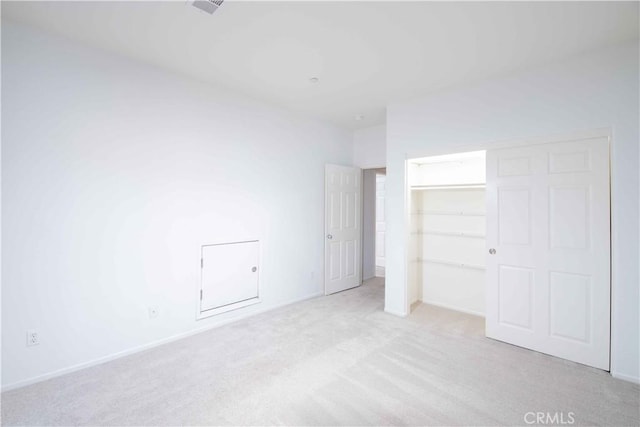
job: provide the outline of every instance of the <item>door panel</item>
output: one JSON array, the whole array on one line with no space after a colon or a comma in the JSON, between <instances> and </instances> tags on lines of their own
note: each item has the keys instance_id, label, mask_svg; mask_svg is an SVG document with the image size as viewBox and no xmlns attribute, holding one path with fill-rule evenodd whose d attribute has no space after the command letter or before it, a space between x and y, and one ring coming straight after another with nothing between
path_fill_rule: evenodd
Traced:
<instances>
[{"instance_id":1,"label":"door panel","mask_svg":"<svg viewBox=\"0 0 640 427\"><path fill-rule=\"evenodd\" d=\"M507 176L527 176L531 174L531 161L530 157L526 156L520 157L506 157L498 159L498 176L502 177Z\"/></svg>"},{"instance_id":2,"label":"door panel","mask_svg":"<svg viewBox=\"0 0 640 427\"><path fill-rule=\"evenodd\" d=\"M529 245L530 241L531 228L530 223L530 213L531 207L530 198L530 191L526 188L500 188L498 191L498 221L499 243L506 244Z\"/></svg>"},{"instance_id":3,"label":"door panel","mask_svg":"<svg viewBox=\"0 0 640 427\"><path fill-rule=\"evenodd\" d=\"M358 242L354 240L350 240L344 242L345 248L345 277L351 278L356 277L357 273L357 267L356 269L357 261L356 259L357 255L357 246Z\"/></svg>"},{"instance_id":4,"label":"door panel","mask_svg":"<svg viewBox=\"0 0 640 427\"><path fill-rule=\"evenodd\" d=\"M590 199L588 186L570 187L557 187L551 186L549 199L550 207L549 220L550 218L550 249L588 249L590 229L589 213Z\"/></svg>"},{"instance_id":5,"label":"door panel","mask_svg":"<svg viewBox=\"0 0 640 427\"><path fill-rule=\"evenodd\" d=\"M602 369L609 370L610 312L610 245L609 148L608 138L594 138L584 140L487 151L487 249L496 250L493 254L487 252L487 303L486 332L489 337Z\"/></svg>"},{"instance_id":6,"label":"door panel","mask_svg":"<svg viewBox=\"0 0 640 427\"><path fill-rule=\"evenodd\" d=\"M341 276L341 242L330 242L329 245L329 274L329 278L332 280L339 280Z\"/></svg>"},{"instance_id":7,"label":"door panel","mask_svg":"<svg viewBox=\"0 0 640 427\"><path fill-rule=\"evenodd\" d=\"M332 165L326 165L325 178L325 294L330 294L358 286L361 281L361 249L360 245L361 233L361 170L357 168Z\"/></svg>"},{"instance_id":8,"label":"door panel","mask_svg":"<svg viewBox=\"0 0 640 427\"><path fill-rule=\"evenodd\" d=\"M583 343L589 344L591 318L590 317L591 293L591 280L589 276L568 273L550 272L550 334L555 337L573 340Z\"/></svg>"},{"instance_id":9,"label":"door panel","mask_svg":"<svg viewBox=\"0 0 640 427\"><path fill-rule=\"evenodd\" d=\"M255 241L243 242L202 246L202 273L201 312L212 310L254 299L258 300L258 276L259 242Z\"/></svg>"},{"instance_id":10,"label":"door panel","mask_svg":"<svg viewBox=\"0 0 640 427\"><path fill-rule=\"evenodd\" d=\"M523 268L510 266L499 266L499 322L502 325L533 330L532 315L534 311L533 284L533 270L527 268Z\"/></svg>"}]
</instances>

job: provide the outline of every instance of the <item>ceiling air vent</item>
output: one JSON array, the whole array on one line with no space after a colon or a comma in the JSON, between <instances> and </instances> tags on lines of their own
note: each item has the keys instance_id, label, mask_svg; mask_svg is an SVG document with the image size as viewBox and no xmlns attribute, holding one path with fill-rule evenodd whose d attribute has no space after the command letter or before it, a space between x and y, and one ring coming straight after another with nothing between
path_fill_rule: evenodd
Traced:
<instances>
[{"instance_id":1,"label":"ceiling air vent","mask_svg":"<svg viewBox=\"0 0 640 427\"><path fill-rule=\"evenodd\" d=\"M213 14L222 4L225 0L196 0L191 4L197 8L210 14Z\"/></svg>"}]
</instances>

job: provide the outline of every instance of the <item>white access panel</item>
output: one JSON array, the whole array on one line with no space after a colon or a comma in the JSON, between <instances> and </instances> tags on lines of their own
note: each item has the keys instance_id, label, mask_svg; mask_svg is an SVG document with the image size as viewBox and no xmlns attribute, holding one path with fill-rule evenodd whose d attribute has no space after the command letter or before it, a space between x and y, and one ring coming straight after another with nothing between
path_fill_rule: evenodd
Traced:
<instances>
[{"instance_id":1,"label":"white access panel","mask_svg":"<svg viewBox=\"0 0 640 427\"><path fill-rule=\"evenodd\" d=\"M206 317L210 315L228 311L259 302L259 241L246 241L202 246L201 259L202 276L200 299L200 317Z\"/></svg>"}]
</instances>

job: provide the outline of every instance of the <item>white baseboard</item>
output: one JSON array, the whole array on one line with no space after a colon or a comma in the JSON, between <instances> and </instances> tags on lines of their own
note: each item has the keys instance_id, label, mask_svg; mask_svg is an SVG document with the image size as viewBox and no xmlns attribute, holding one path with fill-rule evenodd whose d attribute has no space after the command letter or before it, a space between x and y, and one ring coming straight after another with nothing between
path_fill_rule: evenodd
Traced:
<instances>
[{"instance_id":1,"label":"white baseboard","mask_svg":"<svg viewBox=\"0 0 640 427\"><path fill-rule=\"evenodd\" d=\"M434 301L430 301L422 300L423 303L426 304L447 309L464 313L481 317L485 317L484 313L472 310L465 309Z\"/></svg>"},{"instance_id":2,"label":"white baseboard","mask_svg":"<svg viewBox=\"0 0 640 427\"><path fill-rule=\"evenodd\" d=\"M219 327L253 316L277 309L285 306L322 296L323 292L319 292L281 303L238 316L231 319L227 319L207 326L198 328L145 344L75 365L60 369L6 385L2 386L1 391L3 392L23 387L57 377L111 361L169 343Z\"/></svg>"},{"instance_id":3,"label":"white baseboard","mask_svg":"<svg viewBox=\"0 0 640 427\"><path fill-rule=\"evenodd\" d=\"M637 384L640 384L640 378L631 376L613 371L611 371L611 376L615 378Z\"/></svg>"},{"instance_id":4,"label":"white baseboard","mask_svg":"<svg viewBox=\"0 0 640 427\"><path fill-rule=\"evenodd\" d=\"M404 312L399 312L392 310L388 309L385 307L384 311L387 313L397 316L401 317L405 317L409 314L408 313Z\"/></svg>"}]
</instances>

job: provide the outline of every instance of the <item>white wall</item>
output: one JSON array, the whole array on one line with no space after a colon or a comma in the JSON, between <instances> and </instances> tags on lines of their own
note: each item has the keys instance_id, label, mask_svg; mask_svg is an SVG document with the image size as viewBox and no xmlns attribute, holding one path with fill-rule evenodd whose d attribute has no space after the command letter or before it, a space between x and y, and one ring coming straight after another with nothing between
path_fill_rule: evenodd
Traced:
<instances>
[{"instance_id":1,"label":"white wall","mask_svg":"<svg viewBox=\"0 0 640 427\"><path fill-rule=\"evenodd\" d=\"M353 131L353 157L354 165L364 169L373 168L384 168L386 164L386 125L379 125Z\"/></svg>"},{"instance_id":2,"label":"white wall","mask_svg":"<svg viewBox=\"0 0 640 427\"><path fill-rule=\"evenodd\" d=\"M45 375L254 312L321 293L323 268L324 163L352 163L352 133L266 106L163 71L14 24L2 22L2 190L3 264L2 277L2 380L5 388ZM262 241L261 304L196 322L197 290L200 278L199 253L202 244L257 237ZM41 345L26 348L26 329L38 329ZM151 305L159 306L159 318L150 320L146 309Z\"/></svg>"},{"instance_id":3,"label":"white wall","mask_svg":"<svg viewBox=\"0 0 640 427\"><path fill-rule=\"evenodd\" d=\"M638 42L610 48L506 78L489 81L466 89L439 94L413 102L389 106L387 117L387 243L388 247L385 310L401 315L407 312L405 281L407 274L405 260L408 226L404 211L406 202L405 158L448 152L461 147L478 149L478 144L562 134L610 126L612 134L612 372L615 376L635 381L640 381L639 353L640 324L639 307L640 291L638 238L639 226L639 167Z\"/></svg>"},{"instance_id":4,"label":"white wall","mask_svg":"<svg viewBox=\"0 0 640 427\"><path fill-rule=\"evenodd\" d=\"M362 264L362 273L363 281L375 277L375 267L376 255L375 251L376 215L376 169L365 169L363 172L363 231L362 254L363 258Z\"/></svg>"}]
</instances>

